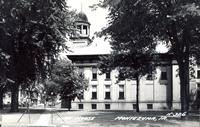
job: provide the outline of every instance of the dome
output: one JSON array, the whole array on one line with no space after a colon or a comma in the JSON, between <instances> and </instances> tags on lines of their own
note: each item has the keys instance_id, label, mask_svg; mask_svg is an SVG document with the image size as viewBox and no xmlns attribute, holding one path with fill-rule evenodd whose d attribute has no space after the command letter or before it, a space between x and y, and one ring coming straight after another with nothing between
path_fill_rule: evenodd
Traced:
<instances>
[{"instance_id":1,"label":"dome","mask_svg":"<svg viewBox=\"0 0 200 127\"><path fill-rule=\"evenodd\" d=\"M77 17L76 21L88 22L88 19L85 13L81 12L77 14Z\"/></svg>"}]
</instances>

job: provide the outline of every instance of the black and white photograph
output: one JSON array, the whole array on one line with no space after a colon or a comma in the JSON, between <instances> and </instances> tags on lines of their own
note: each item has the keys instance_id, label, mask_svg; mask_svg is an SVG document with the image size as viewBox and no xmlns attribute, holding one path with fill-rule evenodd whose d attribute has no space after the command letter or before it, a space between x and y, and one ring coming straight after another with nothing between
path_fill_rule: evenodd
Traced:
<instances>
[{"instance_id":1,"label":"black and white photograph","mask_svg":"<svg viewBox=\"0 0 200 127\"><path fill-rule=\"evenodd\" d=\"M0 0L0 127L200 127L200 0Z\"/></svg>"}]
</instances>

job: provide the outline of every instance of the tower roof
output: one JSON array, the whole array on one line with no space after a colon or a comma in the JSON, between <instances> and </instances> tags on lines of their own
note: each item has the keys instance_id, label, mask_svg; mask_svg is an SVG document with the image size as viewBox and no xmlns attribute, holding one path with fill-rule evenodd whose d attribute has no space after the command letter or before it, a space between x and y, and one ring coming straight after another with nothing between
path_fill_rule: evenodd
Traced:
<instances>
[{"instance_id":1,"label":"tower roof","mask_svg":"<svg viewBox=\"0 0 200 127\"><path fill-rule=\"evenodd\" d=\"M82 12L79 12L77 15L76 23L77 22L82 22L89 23L88 19L86 14Z\"/></svg>"}]
</instances>

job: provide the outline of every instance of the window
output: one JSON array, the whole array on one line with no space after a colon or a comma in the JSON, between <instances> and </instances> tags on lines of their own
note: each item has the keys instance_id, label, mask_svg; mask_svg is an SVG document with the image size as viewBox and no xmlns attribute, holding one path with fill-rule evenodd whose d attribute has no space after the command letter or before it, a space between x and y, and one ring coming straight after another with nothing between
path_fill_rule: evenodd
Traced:
<instances>
[{"instance_id":1,"label":"window","mask_svg":"<svg viewBox=\"0 0 200 127\"><path fill-rule=\"evenodd\" d=\"M107 72L106 75L106 80L110 80L110 72Z\"/></svg>"},{"instance_id":2,"label":"window","mask_svg":"<svg viewBox=\"0 0 200 127\"><path fill-rule=\"evenodd\" d=\"M136 109L137 105L135 104L133 104L133 109Z\"/></svg>"},{"instance_id":3,"label":"window","mask_svg":"<svg viewBox=\"0 0 200 127\"><path fill-rule=\"evenodd\" d=\"M124 99L124 85L119 85L119 99Z\"/></svg>"},{"instance_id":4,"label":"window","mask_svg":"<svg viewBox=\"0 0 200 127\"><path fill-rule=\"evenodd\" d=\"M97 99L97 92L92 92L92 99Z\"/></svg>"},{"instance_id":5,"label":"window","mask_svg":"<svg viewBox=\"0 0 200 127\"><path fill-rule=\"evenodd\" d=\"M110 92L105 92L105 99L111 99L110 96Z\"/></svg>"},{"instance_id":6,"label":"window","mask_svg":"<svg viewBox=\"0 0 200 127\"><path fill-rule=\"evenodd\" d=\"M82 33L81 29L81 25L77 25L77 31L80 35Z\"/></svg>"},{"instance_id":7,"label":"window","mask_svg":"<svg viewBox=\"0 0 200 127\"><path fill-rule=\"evenodd\" d=\"M87 28L88 27L84 25L83 28L82 34L83 33L85 35L89 34L88 33Z\"/></svg>"},{"instance_id":8,"label":"window","mask_svg":"<svg viewBox=\"0 0 200 127\"><path fill-rule=\"evenodd\" d=\"M161 71L161 80L167 80L167 72L163 71L162 73Z\"/></svg>"},{"instance_id":9,"label":"window","mask_svg":"<svg viewBox=\"0 0 200 127\"><path fill-rule=\"evenodd\" d=\"M95 104L91 104L91 108L93 109L97 109L97 105Z\"/></svg>"},{"instance_id":10,"label":"window","mask_svg":"<svg viewBox=\"0 0 200 127\"><path fill-rule=\"evenodd\" d=\"M105 109L110 109L110 104L105 104Z\"/></svg>"},{"instance_id":11,"label":"window","mask_svg":"<svg viewBox=\"0 0 200 127\"><path fill-rule=\"evenodd\" d=\"M83 104L78 104L78 109L83 109Z\"/></svg>"},{"instance_id":12,"label":"window","mask_svg":"<svg viewBox=\"0 0 200 127\"><path fill-rule=\"evenodd\" d=\"M153 104L147 104L147 109L153 109Z\"/></svg>"},{"instance_id":13,"label":"window","mask_svg":"<svg viewBox=\"0 0 200 127\"><path fill-rule=\"evenodd\" d=\"M92 99L97 99L97 87L98 86L94 85L92 87Z\"/></svg>"},{"instance_id":14,"label":"window","mask_svg":"<svg viewBox=\"0 0 200 127\"><path fill-rule=\"evenodd\" d=\"M200 70L197 70L197 78L200 79Z\"/></svg>"},{"instance_id":15,"label":"window","mask_svg":"<svg viewBox=\"0 0 200 127\"><path fill-rule=\"evenodd\" d=\"M105 99L111 99L110 94L110 85L105 85Z\"/></svg>"},{"instance_id":16,"label":"window","mask_svg":"<svg viewBox=\"0 0 200 127\"><path fill-rule=\"evenodd\" d=\"M97 69L96 68L92 68L92 80L97 80Z\"/></svg>"}]
</instances>

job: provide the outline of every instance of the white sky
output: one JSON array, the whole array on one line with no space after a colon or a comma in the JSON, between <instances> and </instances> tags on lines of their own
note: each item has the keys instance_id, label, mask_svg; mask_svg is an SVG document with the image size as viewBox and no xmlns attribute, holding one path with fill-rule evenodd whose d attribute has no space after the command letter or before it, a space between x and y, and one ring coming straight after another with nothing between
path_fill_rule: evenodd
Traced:
<instances>
[{"instance_id":1,"label":"white sky","mask_svg":"<svg viewBox=\"0 0 200 127\"><path fill-rule=\"evenodd\" d=\"M96 10L95 11L88 7L94 4L98 3L99 0L67 0L68 4L68 6L70 6L72 10L77 10L77 12L81 12L81 7L83 12L86 14L91 25L90 30L90 36L93 37L95 32L99 31L108 24L106 18L108 14L108 11L105 9L99 8ZM110 48L109 42L104 40L103 38L96 38L94 41L95 44L98 45L98 48L101 48L104 49L106 52L111 49ZM161 53L167 52L168 49L163 45L161 44L157 46L156 50Z\"/></svg>"}]
</instances>

